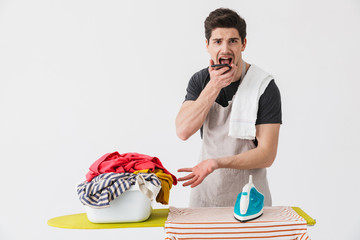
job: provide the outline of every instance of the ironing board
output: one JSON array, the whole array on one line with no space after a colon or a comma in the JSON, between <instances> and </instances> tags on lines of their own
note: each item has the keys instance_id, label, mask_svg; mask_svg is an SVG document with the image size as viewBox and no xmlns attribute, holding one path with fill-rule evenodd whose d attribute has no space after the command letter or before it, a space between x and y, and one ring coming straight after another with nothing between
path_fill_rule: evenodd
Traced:
<instances>
[{"instance_id":1,"label":"ironing board","mask_svg":"<svg viewBox=\"0 0 360 240\"><path fill-rule=\"evenodd\" d=\"M50 226L54 227L72 229L99 229L122 228L131 228L154 227L164 227L169 211L168 207L167 209L153 209L151 214L149 218L145 221L141 222L129 223L104 223L98 224L90 222L87 218L86 213L75 214L62 216L53 218L46 223ZM316 221L307 214L299 207L292 207L298 214L306 220L307 224L311 226L315 225Z\"/></svg>"},{"instance_id":2,"label":"ironing board","mask_svg":"<svg viewBox=\"0 0 360 240\"><path fill-rule=\"evenodd\" d=\"M141 222L119 223L93 223L88 220L86 213L75 214L62 216L53 218L48 221L48 225L53 227L75 229L98 229L121 228L129 228L152 227L164 227L169 211L167 207L166 209L153 209L151 214L149 218L145 221Z\"/></svg>"}]
</instances>

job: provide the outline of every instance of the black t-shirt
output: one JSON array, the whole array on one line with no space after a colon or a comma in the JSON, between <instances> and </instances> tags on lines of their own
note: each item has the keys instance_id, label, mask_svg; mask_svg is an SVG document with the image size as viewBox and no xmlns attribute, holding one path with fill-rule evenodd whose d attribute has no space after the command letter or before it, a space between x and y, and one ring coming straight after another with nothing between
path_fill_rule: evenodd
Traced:
<instances>
[{"instance_id":1,"label":"black t-shirt","mask_svg":"<svg viewBox=\"0 0 360 240\"><path fill-rule=\"evenodd\" d=\"M278 123L282 124L281 98L279 90L273 79L271 81L260 98L257 116L256 125L260 124L273 123ZM210 80L210 76L208 68L204 68L193 75L190 80L187 89L187 93L185 97L185 101L190 100L196 100L202 91ZM228 106L228 102L232 100L237 90L240 83L240 79L239 81L233 82L229 85L221 90L215 101L220 105L224 107ZM201 129L201 137L202 135L202 127Z\"/></svg>"}]
</instances>

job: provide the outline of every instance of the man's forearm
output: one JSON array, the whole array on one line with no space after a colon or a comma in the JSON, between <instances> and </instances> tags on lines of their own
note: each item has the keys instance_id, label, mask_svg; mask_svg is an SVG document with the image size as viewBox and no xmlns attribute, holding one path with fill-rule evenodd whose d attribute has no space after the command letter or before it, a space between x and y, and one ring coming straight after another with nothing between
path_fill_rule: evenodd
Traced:
<instances>
[{"instance_id":1,"label":"man's forearm","mask_svg":"<svg viewBox=\"0 0 360 240\"><path fill-rule=\"evenodd\" d=\"M201 93L196 101L188 101L184 103L176 119L176 132L180 139L185 140L192 136L195 132L199 130L205 120L208 113L216 98L221 90L214 86L213 86L210 81Z\"/></svg>"},{"instance_id":2,"label":"man's forearm","mask_svg":"<svg viewBox=\"0 0 360 240\"><path fill-rule=\"evenodd\" d=\"M216 159L214 160L217 162L218 168L222 168L245 169L266 168L271 166L275 159L276 153L276 149L275 151L271 151L266 149L259 148L255 148L248 151L235 155Z\"/></svg>"},{"instance_id":3,"label":"man's forearm","mask_svg":"<svg viewBox=\"0 0 360 240\"><path fill-rule=\"evenodd\" d=\"M237 155L220 158L215 160L217 163L218 168L224 168L245 169L266 168L271 166L275 159L277 152L278 140L279 134L280 124L261 124L256 126L256 135L258 142L258 146L255 148Z\"/></svg>"},{"instance_id":4,"label":"man's forearm","mask_svg":"<svg viewBox=\"0 0 360 240\"><path fill-rule=\"evenodd\" d=\"M268 150L255 148L246 152L233 156L215 159L207 159L202 161L192 168L184 168L177 170L180 172L191 172L187 176L177 179L180 181L187 181L182 186L188 186L195 187L199 185L207 176L217 169L222 168L245 169L265 168L270 166L275 159L276 151L273 153L268 152Z\"/></svg>"},{"instance_id":5,"label":"man's forearm","mask_svg":"<svg viewBox=\"0 0 360 240\"><path fill-rule=\"evenodd\" d=\"M266 168L271 166L275 159L277 152L278 141L280 126L279 122L273 124L262 124L256 125L256 137L258 141L258 146L255 148L250 150L233 156L229 156L215 159L206 159L202 161L192 168L179 169L182 171L189 172L191 173L186 176L178 180L180 181L185 181L184 186L192 185L190 187L195 187L200 184L205 178L215 170L221 168L246 169Z\"/></svg>"}]
</instances>

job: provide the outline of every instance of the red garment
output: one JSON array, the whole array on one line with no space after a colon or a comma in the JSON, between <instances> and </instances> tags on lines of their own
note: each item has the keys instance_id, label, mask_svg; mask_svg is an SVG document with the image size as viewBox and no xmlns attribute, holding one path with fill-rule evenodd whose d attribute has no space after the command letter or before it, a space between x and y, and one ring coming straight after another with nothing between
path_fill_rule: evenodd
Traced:
<instances>
[{"instance_id":1,"label":"red garment","mask_svg":"<svg viewBox=\"0 0 360 240\"><path fill-rule=\"evenodd\" d=\"M86 179L89 183L94 177L104 173L115 172L115 173L132 172L139 170L149 169L154 172L156 168L162 169L165 173L171 175L173 180L173 184L176 185L177 183L177 178L172 174L165 169L160 161L157 157L153 157L142 154L136 153L131 153L119 154L117 151L112 153L108 153L103 156L93 163L90 167L90 171L86 175Z\"/></svg>"}]
</instances>

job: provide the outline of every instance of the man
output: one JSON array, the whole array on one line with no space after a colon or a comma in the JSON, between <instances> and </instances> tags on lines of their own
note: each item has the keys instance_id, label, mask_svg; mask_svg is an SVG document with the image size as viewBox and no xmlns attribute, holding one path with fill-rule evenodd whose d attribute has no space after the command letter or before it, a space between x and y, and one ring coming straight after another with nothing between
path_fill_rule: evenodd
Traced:
<instances>
[{"instance_id":1,"label":"man","mask_svg":"<svg viewBox=\"0 0 360 240\"><path fill-rule=\"evenodd\" d=\"M256 122L252 125L255 133L253 140L229 137L229 124L232 112L236 112L233 108L233 99L243 80L247 78L246 74L257 67L244 62L241 55L246 46L246 23L237 13L229 9L220 8L210 13L205 22L206 47L211 58L209 67L201 70L193 75L188 84L187 94L176 119L176 131L180 139L186 140L200 129L202 140L201 158L198 164L192 168L183 168L177 171L182 172L188 172L189 174L177 180L186 182L182 186L191 186L190 207L217 207L234 206L237 196L249 179L249 175L253 175L253 181L258 190L265 195L265 206L272 206L271 197L266 175L266 168L271 166L276 156L280 124L282 123L280 93L272 77L255 105L257 110L255 114ZM231 67L211 67L215 64L229 64ZM247 91L245 86L242 91Z\"/></svg>"}]
</instances>

